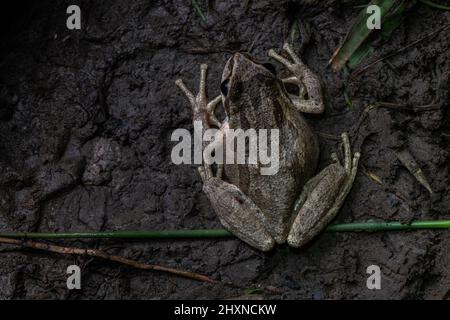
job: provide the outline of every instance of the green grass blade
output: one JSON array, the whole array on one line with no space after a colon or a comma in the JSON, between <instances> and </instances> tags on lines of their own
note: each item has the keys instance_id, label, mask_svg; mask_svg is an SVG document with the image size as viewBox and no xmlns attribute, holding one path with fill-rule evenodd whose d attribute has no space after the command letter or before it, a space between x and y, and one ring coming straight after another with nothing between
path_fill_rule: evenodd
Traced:
<instances>
[{"instance_id":1,"label":"green grass blade","mask_svg":"<svg viewBox=\"0 0 450 320\"><path fill-rule=\"evenodd\" d=\"M348 66L350 69L354 69L356 67L363 61L372 54L375 50L371 45L366 42L362 45L353 53L348 62Z\"/></svg>"},{"instance_id":2,"label":"green grass blade","mask_svg":"<svg viewBox=\"0 0 450 320\"><path fill-rule=\"evenodd\" d=\"M224 229L200 229L196 230L174 230L152 231L120 231L98 232L88 232L36 233L14 232L0 232L0 237L31 239L94 239L107 238L130 239L166 239L189 238L215 238L234 237L231 233ZM416 221L409 224L403 224L399 222L365 222L359 223L337 224L328 226L326 232L355 232L364 231L368 232L379 231L395 231L406 230L429 229L450 229L450 220L433 220L428 221Z\"/></svg>"},{"instance_id":3,"label":"green grass blade","mask_svg":"<svg viewBox=\"0 0 450 320\"><path fill-rule=\"evenodd\" d=\"M397 29L402 22L406 8L406 4L405 0L402 0L386 17L386 18L382 25L381 33L382 37L384 40L388 40L391 36L394 30Z\"/></svg>"},{"instance_id":4,"label":"green grass blade","mask_svg":"<svg viewBox=\"0 0 450 320\"><path fill-rule=\"evenodd\" d=\"M206 21L206 19L205 15L204 15L202 10L196 0L192 0L192 4L198 16L204 21Z\"/></svg>"},{"instance_id":5,"label":"green grass blade","mask_svg":"<svg viewBox=\"0 0 450 320\"><path fill-rule=\"evenodd\" d=\"M367 8L364 8L358 16L350 31L345 38L343 43L334 53L330 61L331 68L336 71L342 69L353 54L374 30L367 28L367 18L370 16L367 13ZM403 1L397 0L374 0L369 4L378 5L380 8L381 20L383 21L391 10L396 8Z\"/></svg>"},{"instance_id":6,"label":"green grass blade","mask_svg":"<svg viewBox=\"0 0 450 320\"><path fill-rule=\"evenodd\" d=\"M327 232L351 232L366 231L370 232L377 231L395 231L406 230L429 229L450 229L450 220L437 220L433 221L416 221L409 224L405 224L398 222L371 222L357 223L339 224L331 225L327 228Z\"/></svg>"}]
</instances>

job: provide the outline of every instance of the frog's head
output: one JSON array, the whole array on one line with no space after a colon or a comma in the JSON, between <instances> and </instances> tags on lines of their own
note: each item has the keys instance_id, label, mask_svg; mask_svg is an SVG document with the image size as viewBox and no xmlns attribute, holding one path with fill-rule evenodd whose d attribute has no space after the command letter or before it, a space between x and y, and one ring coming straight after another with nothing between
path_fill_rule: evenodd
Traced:
<instances>
[{"instance_id":1,"label":"frog's head","mask_svg":"<svg viewBox=\"0 0 450 320\"><path fill-rule=\"evenodd\" d=\"M278 91L276 72L274 66L268 63L260 63L256 61L247 53L235 53L227 62L223 70L221 86L222 99L226 113L229 117L233 111L242 112L242 108L248 107L248 101L255 101L260 95L261 90L267 93Z\"/></svg>"}]
</instances>

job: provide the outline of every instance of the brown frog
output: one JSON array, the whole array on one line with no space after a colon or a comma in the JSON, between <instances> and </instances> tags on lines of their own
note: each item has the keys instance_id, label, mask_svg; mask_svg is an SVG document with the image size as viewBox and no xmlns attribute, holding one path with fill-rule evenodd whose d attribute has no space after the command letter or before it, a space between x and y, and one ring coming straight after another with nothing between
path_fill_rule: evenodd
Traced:
<instances>
[{"instance_id":1,"label":"brown frog","mask_svg":"<svg viewBox=\"0 0 450 320\"><path fill-rule=\"evenodd\" d=\"M208 165L200 166L199 171L204 182L203 189L224 227L251 246L263 251L268 251L277 243L281 244L287 241L290 246L300 247L314 237L334 218L350 190L356 175L359 153L352 155L348 135L342 134L344 153L343 165L333 153L334 162L315 175L319 154L318 139L300 113L322 113L324 109L320 80L301 60L289 45L285 44L283 48L291 60L278 54L273 50L268 51L269 56L285 66L291 74L287 79L278 79L272 67L267 64L260 64L246 54L236 53L227 62L222 75L221 95L209 102L206 95L207 64L201 64L200 89L196 97L179 78L176 83L186 95L191 103L194 120L200 120L205 128L216 127L223 129L247 129L251 128L279 129L279 171L273 175L262 175L260 166L241 164L226 164L215 169ZM214 115L215 108L221 101L227 117L221 124ZM285 89L289 85L297 86L300 92L306 92L306 100L303 94L291 94Z\"/></svg>"}]
</instances>

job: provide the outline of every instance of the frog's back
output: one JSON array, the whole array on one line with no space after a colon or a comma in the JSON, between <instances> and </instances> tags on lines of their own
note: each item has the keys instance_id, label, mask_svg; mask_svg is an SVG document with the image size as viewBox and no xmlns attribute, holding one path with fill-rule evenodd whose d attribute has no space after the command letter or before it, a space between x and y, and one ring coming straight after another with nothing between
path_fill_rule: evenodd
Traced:
<instances>
[{"instance_id":1,"label":"frog's back","mask_svg":"<svg viewBox=\"0 0 450 320\"><path fill-rule=\"evenodd\" d=\"M288 229L291 219L293 206L305 183L314 175L318 161L319 149L317 138L310 127L302 116L293 106L291 101L285 95L269 96L262 96L266 110L261 110L261 115L255 120L254 111L247 115L241 110L239 118L233 117L234 121L230 122L230 129L240 128L244 130L249 129L279 129L279 165L278 172L272 175L262 175L260 169L270 165L236 165L225 165L225 179L237 186L258 205L266 217L265 226L278 243L283 243L287 237ZM270 139L268 139L267 145L270 155Z\"/></svg>"}]
</instances>

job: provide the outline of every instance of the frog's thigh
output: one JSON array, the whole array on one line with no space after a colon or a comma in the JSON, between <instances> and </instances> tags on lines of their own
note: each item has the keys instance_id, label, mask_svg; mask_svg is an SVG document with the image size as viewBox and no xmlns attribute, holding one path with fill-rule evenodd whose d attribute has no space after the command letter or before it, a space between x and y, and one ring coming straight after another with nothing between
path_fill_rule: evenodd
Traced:
<instances>
[{"instance_id":1,"label":"frog's thigh","mask_svg":"<svg viewBox=\"0 0 450 320\"><path fill-rule=\"evenodd\" d=\"M239 238L253 247L263 251L268 251L273 248L275 241L264 227L264 215L258 206L236 186L217 178L211 178L204 182L203 190L207 196L214 210L218 216L223 226Z\"/></svg>"},{"instance_id":2,"label":"frog's thigh","mask_svg":"<svg viewBox=\"0 0 450 320\"><path fill-rule=\"evenodd\" d=\"M296 247L300 247L312 238L324 228L334 217L338 210L334 210L335 203L340 198L340 194L347 188L343 188L347 181L347 175L345 169L339 163L335 163L328 166L324 169L316 176L311 179L306 185L297 203L296 207L300 207L292 225L287 241L290 246Z\"/></svg>"}]
</instances>

